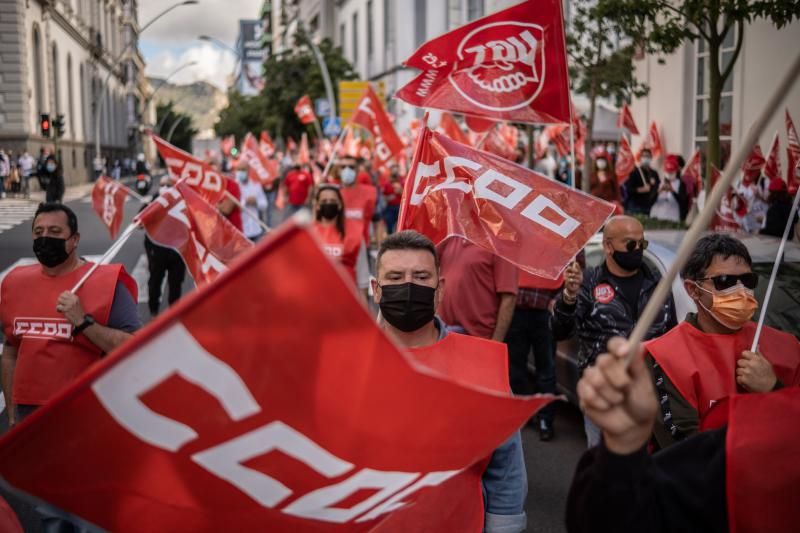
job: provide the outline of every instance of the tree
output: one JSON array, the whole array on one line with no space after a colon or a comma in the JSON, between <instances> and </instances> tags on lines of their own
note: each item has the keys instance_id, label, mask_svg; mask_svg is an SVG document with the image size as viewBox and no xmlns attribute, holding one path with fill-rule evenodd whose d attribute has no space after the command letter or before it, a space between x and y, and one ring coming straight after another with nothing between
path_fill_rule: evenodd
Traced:
<instances>
[{"instance_id":1,"label":"tree","mask_svg":"<svg viewBox=\"0 0 800 533\"><path fill-rule=\"evenodd\" d=\"M572 27L567 36L567 48L570 61L570 69L571 89L586 95L590 103L585 144L586 152L582 174L582 189L589 192L592 162L589 152L592 148L594 123L596 112L596 102L598 98L610 98L615 100L618 105L634 96L644 96L649 88L635 80L632 60L634 49L632 44L617 45L625 40L620 27L611 19L598 14L598 3L593 0L578 0L571 3L573 10Z\"/></svg>"},{"instance_id":2,"label":"tree","mask_svg":"<svg viewBox=\"0 0 800 533\"><path fill-rule=\"evenodd\" d=\"M171 101L165 104L158 104L156 109L157 123L161 125L161 130L155 133L176 146L188 152L192 152L192 139L198 132L193 126L193 122L191 116L185 113L177 112L174 108L174 103Z\"/></svg>"},{"instance_id":3,"label":"tree","mask_svg":"<svg viewBox=\"0 0 800 533\"><path fill-rule=\"evenodd\" d=\"M264 129L279 137L292 136L296 141L304 131L313 136L315 132L312 127L301 125L294 112L294 107L298 99L306 93L313 99L326 97L323 77L312 51L307 45L309 37L301 28L295 35L293 48L286 52L268 57L264 63L265 88L258 96L246 97L234 92L229 95L229 104L220 114L215 130L219 136L233 134L241 140L247 132L256 133ZM330 39L323 39L318 46L325 60L334 87L341 80L357 79L351 64L343 56L340 48L334 47Z\"/></svg>"},{"instance_id":4,"label":"tree","mask_svg":"<svg viewBox=\"0 0 800 533\"><path fill-rule=\"evenodd\" d=\"M722 168L720 145L720 110L721 94L739 56L745 33L745 24L757 18L765 18L779 29L800 16L800 7L796 0L601 0L598 3L598 15L610 17L617 21L643 50L651 54L671 53L687 41L702 41L709 53L709 105L707 131L706 168L706 180L710 179L712 165ZM720 50L729 34L735 31L738 37L732 54L727 64L722 64Z\"/></svg>"}]
</instances>

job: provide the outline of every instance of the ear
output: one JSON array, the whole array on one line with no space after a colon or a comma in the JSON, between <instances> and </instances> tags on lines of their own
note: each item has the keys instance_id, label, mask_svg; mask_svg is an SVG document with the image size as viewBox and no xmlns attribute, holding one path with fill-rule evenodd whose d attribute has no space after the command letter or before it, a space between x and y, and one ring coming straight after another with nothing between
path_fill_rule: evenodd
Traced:
<instances>
[{"instance_id":1,"label":"ear","mask_svg":"<svg viewBox=\"0 0 800 533\"><path fill-rule=\"evenodd\" d=\"M445 289L445 277L440 277L438 281L438 285L435 297L435 311L439 308L444 299Z\"/></svg>"},{"instance_id":2,"label":"ear","mask_svg":"<svg viewBox=\"0 0 800 533\"><path fill-rule=\"evenodd\" d=\"M375 277L371 277L370 280L373 296L373 301L376 305L380 303L380 297L379 290L380 288L377 280Z\"/></svg>"},{"instance_id":3,"label":"ear","mask_svg":"<svg viewBox=\"0 0 800 533\"><path fill-rule=\"evenodd\" d=\"M686 279L683 282L684 289L692 300L697 300L701 296L697 294L698 289L694 280L690 280Z\"/></svg>"}]
</instances>

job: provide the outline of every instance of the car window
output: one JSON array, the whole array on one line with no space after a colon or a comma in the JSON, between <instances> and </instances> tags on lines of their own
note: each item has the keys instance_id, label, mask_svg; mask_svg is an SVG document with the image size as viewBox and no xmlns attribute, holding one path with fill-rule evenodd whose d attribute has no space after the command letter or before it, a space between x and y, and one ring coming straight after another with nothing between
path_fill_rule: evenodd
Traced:
<instances>
[{"instance_id":1,"label":"car window","mask_svg":"<svg viewBox=\"0 0 800 533\"><path fill-rule=\"evenodd\" d=\"M792 334L800 339L800 262L783 263L779 269L772 295L769 304L765 321L767 325ZM755 263L752 268L759 276L758 286L755 291L758 302L763 303L773 264L769 263ZM757 313L753 320L759 319Z\"/></svg>"}]
</instances>

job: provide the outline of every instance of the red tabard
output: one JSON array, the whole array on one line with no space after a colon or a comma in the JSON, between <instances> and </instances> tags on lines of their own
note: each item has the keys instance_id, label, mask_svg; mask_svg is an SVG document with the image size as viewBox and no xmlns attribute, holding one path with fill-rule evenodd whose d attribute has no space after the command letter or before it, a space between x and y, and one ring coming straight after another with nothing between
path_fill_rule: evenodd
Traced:
<instances>
[{"instance_id":1,"label":"red tabard","mask_svg":"<svg viewBox=\"0 0 800 533\"><path fill-rule=\"evenodd\" d=\"M356 280L356 267L358 256L362 243L362 224L358 221L345 219L345 236L343 240L335 225L325 225L315 221L312 225L315 232L322 242L324 251L326 255L334 259L344 266L355 282Z\"/></svg>"},{"instance_id":2,"label":"red tabard","mask_svg":"<svg viewBox=\"0 0 800 533\"><path fill-rule=\"evenodd\" d=\"M480 338L451 333L442 340L429 346L411 349L410 354L415 362L460 383L504 394L510 394L507 349L505 344ZM443 509L441 505L433 506L428 500L422 499L416 503L417 511L425 513L427 520L414 523L418 528L410 528L411 524L403 524L401 515L394 515L378 528L378 532L420 531L417 526L422 522L428 527L422 531L436 532L443 531L479 532L483 530L484 520L484 509L481 479L491 457L487 457L446 482L443 486L451 496L450 502L461 502L450 509Z\"/></svg>"},{"instance_id":3,"label":"red tabard","mask_svg":"<svg viewBox=\"0 0 800 533\"><path fill-rule=\"evenodd\" d=\"M341 188L341 193L344 201L345 215L346 219L356 220L360 221L363 225L364 242L369 242L369 227L375 207L377 199L377 191L374 186L361 184L357 183L351 186Z\"/></svg>"},{"instance_id":4,"label":"red tabard","mask_svg":"<svg viewBox=\"0 0 800 533\"><path fill-rule=\"evenodd\" d=\"M749 322L739 331L733 334L706 334L685 321L666 334L645 344L646 349L658 363L684 398L698 410L701 419L713 404L738 392L735 374L736 364L743 351L750 349L756 328L755 323ZM786 386L797 386L800 382L800 343L791 335L765 326L760 337L759 350L772 365L776 376Z\"/></svg>"},{"instance_id":5,"label":"red tabard","mask_svg":"<svg viewBox=\"0 0 800 533\"><path fill-rule=\"evenodd\" d=\"M72 324L60 313L55 310L57 300L60 294L74 286L92 264L88 262L68 274L56 277L47 276L39 264L15 268L5 278L0 289L0 317L7 343L19 347L13 385L13 400L15 404L41 405L49 400L102 356L103 352L83 335L72 338ZM122 281L136 301L137 297L136 283L125 271L121 264L100 266L77 292L85 313L91 314L100 325L107 325L117 283Z\"/></svg>"}]
</instances>

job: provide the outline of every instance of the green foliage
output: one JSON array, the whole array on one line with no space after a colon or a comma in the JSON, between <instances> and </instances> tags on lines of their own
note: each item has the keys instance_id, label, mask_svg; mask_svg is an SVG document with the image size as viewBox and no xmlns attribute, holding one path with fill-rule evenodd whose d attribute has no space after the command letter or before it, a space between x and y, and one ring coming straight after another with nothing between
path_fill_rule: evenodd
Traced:
<instances>
[{"instance_id":1,"label":"green foliage","mask_svg":"<svg viewBox=\"0 0 800 533\"><path fill-rule=\"evenodd\" d=\"M312 51L306 43L308 38L304 31L299 31L295 36L295 46L289 51L268 57L264 64L265 88L258 96L246 97L235 92L229 93L229 105L220 114L215 130L219 136L234 134L239 141L248 131L257 134L262 130L268 130L275 138L292 136L296 141L304 131L314 136L313 125L305 126L300 123L294 112L294 107L298 99L307 93L313 100L327 97L322 74ZM340 48L336 48L329 39L324 39L318 46L324 58L336 93L338 81L356 79L356 74L350 64L343 56Z\"/></svg>"},{"instance_id":2,"label":"green foliage","mask_svg":"<svg viewBox=\"0 0 800 533\"><path fill-rule=\"evenodd\" d=\"M161 125L161 130L155 133L176 146L186 151L191 153L192 149L192 139L199 132L193 126L193 122L191 116L185 113L177 112L174 108L174 104L171 100L169 103L157 105L156 114L157 119L156 123ZM172 132L171 138L167 139L170 132Z\"/></svg>"}]
</instances>

